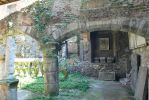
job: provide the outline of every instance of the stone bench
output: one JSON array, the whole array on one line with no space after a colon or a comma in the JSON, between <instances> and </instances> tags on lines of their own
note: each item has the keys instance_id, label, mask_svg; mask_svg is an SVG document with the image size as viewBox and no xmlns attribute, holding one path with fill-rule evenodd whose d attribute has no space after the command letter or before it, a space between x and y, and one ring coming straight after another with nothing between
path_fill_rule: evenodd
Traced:
<instances>
[{"instance_id":1,"label":"stone bench","mask_svg":"<svg viewBox=\"0 0 149 100\"><path fill-rule=\"evenodd\" d=\"M113 63L114 61L114 57L107 57L107 63Z\"/></svg>"},{"instance_id":2,"label":"stone bench","mask_svg":"<svg viewBox=\"0 0 149 100\"><path fill-rule=\"evenodd\" d=\"M100 58L100 63L106 63L106 57L100 57L99 60Z\"/></svg>"},{"instance_id":3,"label":"stone bench","mask_svg":"<svg viewBox=\"0 0 149 100\"><path fill-rule=\"evenodd\" d=\"M114 61L114 57L95 57L94 60L95 63L113 63Z\"/></svg>"},{"instance_id":4,"label":"stone bench","mask_svg":"<svg viewBox=\"0 0 149 100\"><path fill-rule=\"evenodd\" d=\"M99 63L99 59L101 59L99 57L95 57L94 59L95 63Z\"/></svg>"},{"instance_id":5,"label":"stone bench","mask_svg":"<svg viewBox=\"0 0 149 100\"><path fill-rule=\"evenodd\" d=\"M109 81L114 81L115 79L115 72L101 72L99 71L98 79L100 80Z\"/></svg>"}]
</instances>

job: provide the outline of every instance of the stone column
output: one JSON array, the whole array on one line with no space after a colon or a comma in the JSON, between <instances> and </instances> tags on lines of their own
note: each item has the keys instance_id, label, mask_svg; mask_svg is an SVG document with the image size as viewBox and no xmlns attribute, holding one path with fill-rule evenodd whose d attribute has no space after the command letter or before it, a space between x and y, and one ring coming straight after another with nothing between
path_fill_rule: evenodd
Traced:
<instances>
[{"instance_id":1,"label":"stone column","mask_svg":"<svg viewBox=\"0 0 149 100\"><path fill-rule=\"evenodd\" d=\"M17 100L17 88L18 80L16 79L15 78L13 74L14 74L14 68L15 52L15 47L16 49L15 41L12 37L8 37L7 40L6 45L5 60L5 65L4 63L4 59L1 60L1 65L3 65L1 69L1 75L2 75L0 79L0 100Z\"/></svg>"},{"instance_id":2,"label":"stone column","mask_svg":"<svg viewBox=\"0 0 149 100\"><path fill-rule=\"evenodd\" d=\"M64 57L66 59L68 56L68 45L67 41L65 41L64 46L62 48L62 57Z\"/></svg>"},{"instance_id":3,"label":"stone column","mask_svg":"<svg viewBox=\"0 0 149 100\"><path fill-rule=\"evenodd\" d=\"M58 67L58 63L57 52L57 48L56 44L53 43L53 44L44 45L42 48L43 50L43 58L44 62L43 60L44 70L44 79L45 85L44 87L45 91L45 95L58 95L59 93L59 85L58 72L59 74Z\"/></svg>"},{"instance_id":4,"label":"stone column","mask_svg":"<svg viewBox=\"0 0 149 100\"><path fill-rule=\"evenodd\" d=\"M80 52L79 50L80 55L79 53L80 57L79 57L81 62L82 61L84 60L83 54L84 56L83 50L84 52L83 43L83 36L84 35L80 34Z\"/></svg>"},{"instance_id":5,"label":"stone column","mask_svg":"<svg viewBox=\"0 0 149 100\"><path fill-rule=\"evenodd\" d=\"M5 73L4 74L7 80L8 79L9 80L10 78L10 80L14 79L14 74L13 76L14 72L14 67L15 53L16 46L15 41L12 37L8 37L7 40L6 46L5 59L5 72L4 70Z\"/></svg>"},{"instance_id":6,"label":"stone column","mask_svg":"<svg viewBox=\"0 0 149 100\"><path fill-rule=\"evenodd\" d=\"M5 56L4 55L0 55L0 80L3 80L4 78L3 74L4 76L4 70L5 66L4 68L5 64Z\"/></svg>"},{"instance_id":7,"label":"stone column","mask_svg":"<svg viewBox=\"0 0 149 100\"><path fill-rule=\"evenodd\" d=\"M149 100L149 68L148 66L147 76L148 74L147 78L148 76L148 82L147 80L148 84L148 100Z\"/></svg>"},{"instance_id":8,"label":"stone column","mask_svg":"<svg viewBox=\"0 0 149 100\"><path fill-rule=\"evenodd\" d=\"M147 96L148 94L147 91L148 93L147 87L148 89L148 77L147 72L148 68L146 67L140 67L139 69L137 82L136 83L135 93L134 96L136 100L147 100Z\"/></svg>"},{"instance_id":9,"label":"stone column","mask_svg":"<svg viewBox=\"0 0 149 100\"><path fill-rule=\"evenodd\" d=\"M91 64L92 60L92 50L91 45L91 41L90 34L92 33L89 33L89 42L88 40L89 44L89 61Z\"/></svg>"},{"instance_id":10,"label":"stone column","mask_svg":"<svg viewBox=\"0 0 149 100\"><path fill-rule=\"evenodd\" d=\"M132 68L130 73L131 75L130 79L131 77L131 87L133 91L134 92L136 88L136 86L138 75L139 68L138 63L138 56L140 56L136 54L132 54L131 57L131 66Z\"/></svg>"},{"instance_id":11,"label":"stone column","mask_svg":"<svg viewBox=\"0 0 149 100\"><path fill-rule=\"evenodd\" d=\"M118 33L114 32L113 33L113 54L115 58L117 57L117 53L116 44L116 34Z\"/></svg>"}]
</instances>

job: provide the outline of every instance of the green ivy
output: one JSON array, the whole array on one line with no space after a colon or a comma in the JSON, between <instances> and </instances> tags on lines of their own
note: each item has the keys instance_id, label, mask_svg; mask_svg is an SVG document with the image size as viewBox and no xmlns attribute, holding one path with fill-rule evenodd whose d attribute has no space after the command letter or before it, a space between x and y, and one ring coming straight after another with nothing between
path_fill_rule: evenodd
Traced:
<instances>
[{"instance_id":1,"label":"green ivy","mask_svg":"<svg viewBox=\"0 0 149 100\"><path fill-rule=\"evenodd\" d=\"M52 16L52 8L54 0L45 0L41 1L37 1L36 3L32 8L31 12L34 23L34 27L33 25L35 32L36 33L34 33L36 37L41 43L46 44L52 42L54 42L54 38L53 38L51 34L51 36L47 36L47 31L46 29L48 25L51 20Z\"/></svg>"}]
</instances>

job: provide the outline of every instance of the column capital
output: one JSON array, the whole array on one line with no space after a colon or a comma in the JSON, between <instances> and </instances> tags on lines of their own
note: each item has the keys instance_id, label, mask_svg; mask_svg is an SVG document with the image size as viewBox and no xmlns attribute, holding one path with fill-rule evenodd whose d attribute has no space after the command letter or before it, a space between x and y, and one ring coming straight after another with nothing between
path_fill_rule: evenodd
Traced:
<instances>
[{"instance_id":1,"label":"column capital","mask_svg":"<svg viewBox=\"0 0 149 100\"><path fill-rule=\"evenodd\" d=\"M50 58L57 57L58 49L58 44L56 43L51 43L47 44L43 44L42 43L41 48L43 52L43 56L46 58Z\"/></svg>"}]
</instances>

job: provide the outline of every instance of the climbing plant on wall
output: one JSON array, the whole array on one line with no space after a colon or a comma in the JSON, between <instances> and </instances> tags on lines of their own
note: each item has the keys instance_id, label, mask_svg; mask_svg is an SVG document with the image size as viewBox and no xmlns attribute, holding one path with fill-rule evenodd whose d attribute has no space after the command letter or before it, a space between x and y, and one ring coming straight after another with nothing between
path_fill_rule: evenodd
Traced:
<instances>
[{"instance_id":1,"label":"climbing plant on wall","mask_svg":"<svg viewBox=\"0 0 149 100\"><path fill-rule=\"evenodd\" d=\"M55 41L53 37L52 38L52 33L50 34L47 33L47 27L51 19L52 15L52 9L53 1L55 0L42 0L44 1L40 1L36 2L36 3L32 8L31 12L34 23L34 27L33 25L35 32L36 33L34 33L36 37L41 43L46 44L50 42L54 42Z\"/></svg>"}]
</instances>

